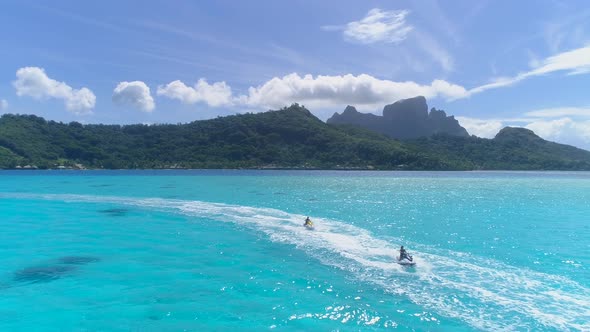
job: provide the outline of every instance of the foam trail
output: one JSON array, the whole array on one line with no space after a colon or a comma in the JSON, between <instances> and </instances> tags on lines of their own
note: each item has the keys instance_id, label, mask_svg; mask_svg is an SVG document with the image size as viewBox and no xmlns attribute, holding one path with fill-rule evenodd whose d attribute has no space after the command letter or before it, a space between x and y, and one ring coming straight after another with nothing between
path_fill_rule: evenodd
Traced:
<instances>
[{"instance_id":1,"label":"foam trail","mask_svg":"<svg viewBox=\"0 0 590 332\"><path fill-rule=\"evenodd\" d=\"M309 231L301 226L304 216L273 209L193 201L151 198L143 199L119 197L72 195L43 195L5 194L0 197L26 198L127 205L178 213L196 217L240 224L266 233L272 241L291 244L315 257L323 263L346 270L362 281L378 285L386 291L405 296L418 305L443 315L459 319L478 329L499 331L506 330L590 330L590 289L564 277L536 272L507 265L493 260L475 257L465 254L451 257L441 250L429 249L414 253L417 264L416 271L410 272L394 262L400 241L394 238L386 240L377 238L366 230L343 222L316 218L316 231Z\"/></svg>"}]
</instances>

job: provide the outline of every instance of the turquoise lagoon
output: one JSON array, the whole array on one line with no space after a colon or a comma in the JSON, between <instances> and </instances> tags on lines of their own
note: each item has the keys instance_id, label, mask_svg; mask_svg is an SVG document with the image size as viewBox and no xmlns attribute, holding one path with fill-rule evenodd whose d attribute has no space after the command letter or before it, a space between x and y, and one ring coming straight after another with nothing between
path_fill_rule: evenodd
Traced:
<instances>
[{"instance_id":1,"label":"turquoise lagoon","mask_svg":"<svg viewBox=\"0 0 590 332\"><path fill-rule=\"evenodd\" d=\"M233 330L367 331L394 330L436 331L518 330L551 331L590 330L590 172L407 172L255 171L0 171L0 331L174 331ZM395 263L396 252L403 243L414 256L418 266L407 269ZM317 227L313 232L300 226L309 215Z\"/></svg>"}]
</instances>

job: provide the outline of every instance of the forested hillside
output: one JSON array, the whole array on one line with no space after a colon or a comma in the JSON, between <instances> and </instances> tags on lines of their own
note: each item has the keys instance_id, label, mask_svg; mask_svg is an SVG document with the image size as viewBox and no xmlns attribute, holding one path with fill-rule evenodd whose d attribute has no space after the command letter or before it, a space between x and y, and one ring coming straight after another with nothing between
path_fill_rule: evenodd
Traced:
<instances>
[{"instance_id":1,"label":"forested hillside","mask_svg":"<svg viewBox=\"0 0 590 332\"><path fill-rule=\"evenodd\" d=\"M296 104L282 110L253 114L243 114L183 124L135 125L84 125L74 122L67 124L51 121L32 115L3 115L0 119L0 168L15 168L29 165L44 168L70 167L79 164L87 168L295 168L352 169L468 170L473 169L547 169L590 170L590 152L568 146L545 141L525 129L506 128L493 140L477 138L439 135L408 141L398 141L368 130L344 125L329 125L319 120L303 107Z\"/></svg>"}]
</instances>

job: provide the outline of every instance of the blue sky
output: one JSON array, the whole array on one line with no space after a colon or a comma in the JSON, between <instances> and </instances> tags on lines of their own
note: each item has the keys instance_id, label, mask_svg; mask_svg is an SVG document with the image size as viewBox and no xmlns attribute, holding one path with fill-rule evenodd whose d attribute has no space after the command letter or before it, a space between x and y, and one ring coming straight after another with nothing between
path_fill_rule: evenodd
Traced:
<instances>
[{"instance_id":1,"label":"blue sky","mask_svg":"<svg viewBox=\"0 0 590 332\"><path fill-rule=\"evenodd\" d=\"M586 1L434 1L105 1L18 1L6 0L0 11L0 112L36 114L53 120L89 123L177 123L243 112L253 112L278 108L296 101L303 104L323 120L350 104L365 112L380 113L384 105L406 97L425 94L430 105L455 115L471 134L491 138L505 125L528 127L544 138L590 149L590 4Z\"/></svg>"}]
</instances>

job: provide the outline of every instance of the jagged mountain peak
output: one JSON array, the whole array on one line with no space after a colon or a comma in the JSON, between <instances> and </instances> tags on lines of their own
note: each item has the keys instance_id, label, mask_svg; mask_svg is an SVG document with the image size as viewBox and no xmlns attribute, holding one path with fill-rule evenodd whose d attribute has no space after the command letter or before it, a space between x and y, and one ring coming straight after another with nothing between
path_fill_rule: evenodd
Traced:
<instances>
[{"instance_id":1,"label":"jagged mountain peak","mask_svg":"<svg viewBox=\"0 0 590 332\"><path fill-rule=\"evenodd\" d=\"M443 111L432 108L429 113L426 98L422 96L399 100L384 107L382 116L377 116L373 114L361 113L351 106L347 106L342 114L336 113L327 121L330 124L345 124L357 126L390 136L397 139L409 139L428 136L435 134L447 134L457 136L469 136L468 132L463 128L453 116L449 116Z\"/></svg>"}]
</instances>

